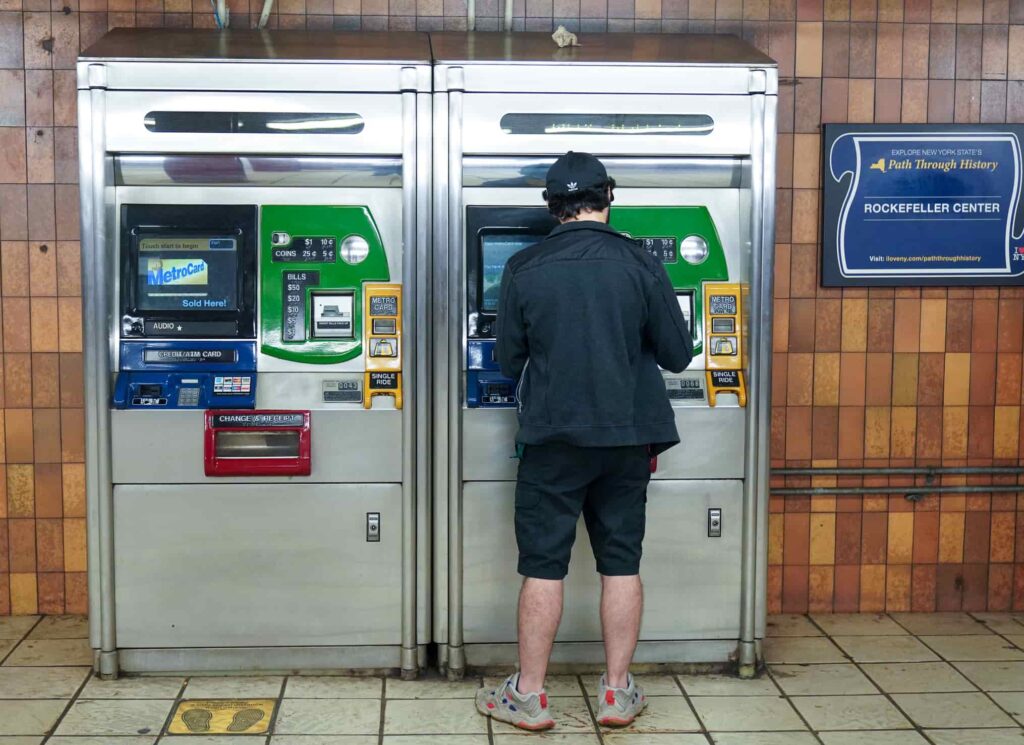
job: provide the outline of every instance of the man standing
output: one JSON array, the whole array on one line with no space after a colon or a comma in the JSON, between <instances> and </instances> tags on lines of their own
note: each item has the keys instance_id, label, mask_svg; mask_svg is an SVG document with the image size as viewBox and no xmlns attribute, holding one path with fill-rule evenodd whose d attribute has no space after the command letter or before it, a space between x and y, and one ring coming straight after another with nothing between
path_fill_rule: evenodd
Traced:
<instances>
[{"instance_id":1,"label":"man standing","mask_svg":"<svg viewBox=\"0 0 1024 745\"><path fill-rule=\"evenodd\" d=\"M639 571L651 457L680 441L660 368L681 373L693 358L691 336L664 267L637 244L607 225L614 185L601 161L589 154L570 152L558 159L548 171L544 199L560 223L543 241L512 256L504 270L497 319L496 355L504 375L517 379L519 429L516 441L520 459L515 500L515 524L522 584L519 602L518 633L520 671L495 688L478 691L477 707L483 714L531 731L554 727L543 685L562 610L563 587L579 516L582 511L602 582L601 615L607 670L600 683L597 720L603 725L628 726L648 703L628 671L638 639L642 608L642 588Z\"/></svg>"}]
</instances>

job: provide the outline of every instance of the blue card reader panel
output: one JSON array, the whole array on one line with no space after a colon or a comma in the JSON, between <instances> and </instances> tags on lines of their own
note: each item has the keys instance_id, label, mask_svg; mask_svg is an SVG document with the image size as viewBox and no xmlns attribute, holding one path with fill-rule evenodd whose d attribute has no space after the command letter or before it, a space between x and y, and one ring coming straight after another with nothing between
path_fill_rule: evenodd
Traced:
<instances>
[{"instance_id":1,"label":"blue card reader panel","mask_svg":"<svg viewBox=\"0 0 1024 745\"><path fill-rule=\"evenodd\" d=\"M502 375L494 355L495 343L493 339L467 340L467 407L472 408L508 408L515 407L517 403L515 395L516 382Z\"/></svg>"},{"instance_id":2,"label":"blue card reader panel","mask_svg":"<svg viewBox=\"0 0 1024 745\"><path fill-rule=\"evenodd\" d=\"M189 409L222 408L254 408L257 382L254 342L197 341L185 342L161 341L121 343L120 368L114 387L113 404L118 409L144 408Z\"/></svg>"}]
</instances>

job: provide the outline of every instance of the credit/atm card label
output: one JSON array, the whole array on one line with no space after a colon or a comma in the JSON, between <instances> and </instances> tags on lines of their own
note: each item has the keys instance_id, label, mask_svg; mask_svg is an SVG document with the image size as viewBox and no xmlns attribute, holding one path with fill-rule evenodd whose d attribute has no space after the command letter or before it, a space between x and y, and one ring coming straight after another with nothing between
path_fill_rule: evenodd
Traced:
<instances>
[{"instance_id":1,"label":"credit/atm card label","mask_svg":"<svg viewBox=\"0 0 1024 745\"><path fill-rule=\"evenodd\" d=\"M737 299L735 295L710 295L709 302L710 307L709 311L711 315L736 315L737 311Z\"/></svg>"},{"instance_id":2,"label":"credit/atm card label","mask_svg":"<svg viewBox=\"0 0 1024 745\"><path fill-rule=\"evenodd\" d=\"M273 262L335 263L337 256L336 238L323 236L315 237L301 237L293 237L289 246L275 246L272 250L271 257Z\"/></svg>"},{"instance_id":3,"label":"credit/atm card label","mask_svg":"<svg viewBox=\"0 0 1024 745\"><path fill-rule=\"evenodd\" d=\"M734 370L718 371L711 371L712 380L715 387L738 387L740 384L739 371Z\"/></svg>"},{"instance_id":4,"label":"credit/atm card label","mask_svg":"<svg viewBox=\"0 0 1024 745\"><path fill-rule=\"evenodd\" d=\"M237 352L233 349L153 349L147 348L144 352L144 362L149 363L233 363L237 361Z\"/></svg>"},{"instance_id":5,"label":"credit/atm card label","mask_svg":"<svg viewBox=\"0 0 1024 745\"><path fill-rule=\"evenodd\" d=\"M663 263L676 263L678 260L678 243L676 237L649 237L639 239L644 250Z\"/></svg>"},{"instance_id":6,"label":"credit/atm card label","mask_svg":"<svg viewBox=\"0 0 1024 745\"><path fill-rule=\"evenodd\" d=\"M370 372L370 390L377 391L385 390L389 391L398 389L398 372Z\"/></svg>"},{"instance_id":7,"label":"credit/atm card label","mask_svg":"<svg viewBox=\"0 0 1024 745\"><path fill-rule=\"evenodd\" d=\"M398 316L398 301L397 297L392 295L380 296L375 295L370 297L369 302L370 316Z\"/></svg>"},{"instance_id":8,"label":"credit/atm card label","mask_svg":"<svg viewBox=\"0 0 1024 745\"><path fill-rule=\"evenodd\" d=\"M302 412L270 413L243 413L215 414L212 418L212 428L255 428L278 427L300 427L305 425L305 416Z\"/></svg>"}]
</instances>

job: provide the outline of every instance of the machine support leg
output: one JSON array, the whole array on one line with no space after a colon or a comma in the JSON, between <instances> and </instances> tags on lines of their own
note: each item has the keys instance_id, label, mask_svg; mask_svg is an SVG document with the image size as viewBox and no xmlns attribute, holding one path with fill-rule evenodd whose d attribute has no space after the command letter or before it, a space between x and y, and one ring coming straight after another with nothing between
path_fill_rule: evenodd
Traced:
<instances>
[{"instance_id":1,"label":"machine support leg","mask_svg":"<svg viewBox=\"0 0 1024 745\"><path fill-rule=\"evenodd\" d=\"M119 658L117 650L113 651L100 651L98 657L98 673L102 680L111 680L116 679L119 675Z\"/></svg>"},{"instance_id":2,"label":"machine support leg","mask_svg":"<svg viewBox=\"0 0 1024 745\"><path fill-rule=\"evenodd\" d=\"M756 644L752 641L741 641L739 647L739 657L738 674L740 678L747 679L753 678L756 674L758 666L756 652Z\"/></svg>"},{"instance_id":3,"label":"machine support leg","mask_svg":"<svg viewBox=\"0 0 1024 745\"><path fill-rule=\"evenodd\" d=\"M466 661L465 657L464 646L448 646L448 655L447 674L448 680L453 682L462 680L465 674Z\"/></svg>"},{"instance_id":4,"label":"machine support leg","mask_svg":"<svg viewBox=\"0 0 1024 745\"><path fill-rule=\"evenodd\" d=\"M413 680L417 678L419 673L419 660L418 647L402 647L401 654L401 676L403 680Z\"/></svg>"}]
</instances>

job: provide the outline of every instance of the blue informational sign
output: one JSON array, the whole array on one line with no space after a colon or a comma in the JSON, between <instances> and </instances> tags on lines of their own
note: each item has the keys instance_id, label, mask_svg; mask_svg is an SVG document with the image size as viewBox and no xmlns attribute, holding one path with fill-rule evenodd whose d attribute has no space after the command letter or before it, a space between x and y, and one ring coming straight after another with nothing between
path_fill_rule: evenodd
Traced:
<instances>
[{"instance_id":1,"label":"blue informational sign","mask_svg":"<svg viewBox=\"0 0 1024 745\"><path fill-rule=\"evenodd\" d=\"M1021 214L1021 141L1024 137L1024 125L826 125L824 139L823 249L822 282L825 286L858 285L911 285L1024 284L1024 219Z\"/></svg>"}]
</instances>

